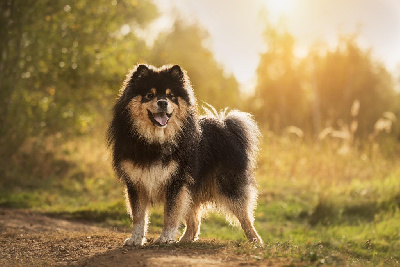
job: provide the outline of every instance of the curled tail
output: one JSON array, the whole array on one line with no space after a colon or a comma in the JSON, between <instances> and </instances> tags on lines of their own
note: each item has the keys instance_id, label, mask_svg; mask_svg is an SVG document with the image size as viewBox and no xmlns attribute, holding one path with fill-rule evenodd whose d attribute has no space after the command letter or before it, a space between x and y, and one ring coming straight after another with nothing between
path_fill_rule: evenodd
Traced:
<instances>
[{"instance_id":1,"label":"curled tail","mask_svg":"<svg viewBox=\"0 0 400 267\"><path fill-rule=\"evenodd\" d=\"M250 165L249 167L254 168L255 166L258 149L259 145L259 141L261 134L256 122L251 114L244 112L236 110L232 110L228 111L227 109L217 112L215 108L208 104L207 103L207 108L203 107L206 113L206 117L215 119L222 123L226 128L245 149Z\"/></svg>"},{"instance_id":2,"label":"curled tail","mask_svg":"<svg viewBox=\"0 0 400 267\"><path fill-rule=\"evenodd\" d=\"M251 167L254 168L258 150L259 145L259 141L261 134L258 127L251 114L235 110L229 111L225 119L225 123L228 129L235 135L244 143L247 148L246 150L247 152Z\"/></svg>"}]
</instances>

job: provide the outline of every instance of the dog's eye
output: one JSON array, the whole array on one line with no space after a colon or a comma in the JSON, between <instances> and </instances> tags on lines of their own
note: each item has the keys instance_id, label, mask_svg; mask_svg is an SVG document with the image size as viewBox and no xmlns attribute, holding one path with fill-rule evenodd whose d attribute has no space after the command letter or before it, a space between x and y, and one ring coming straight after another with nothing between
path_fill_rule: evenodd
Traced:
<instances>
[{"instance_id":1,"label":"dog's eye","mask_svg":"<svg viewBox=\"0 0 400 267\"><path fill-rule=\"evenodd\" d=\"M169 92L166 96L170 98L173 98L174 96L174 95L170 93Z\"/></svg>"},{"instance_id":2,"label":"dog's eye","mask_svg":"<svg viewBox=\"0 0 400 267\"><path fill-rule=\"evenodd\" d=\"M154 96L154 94L152 93L148 93L148 95L147 93L145 97L149 100L153 98Z\"/></svg>"}]
</instances>

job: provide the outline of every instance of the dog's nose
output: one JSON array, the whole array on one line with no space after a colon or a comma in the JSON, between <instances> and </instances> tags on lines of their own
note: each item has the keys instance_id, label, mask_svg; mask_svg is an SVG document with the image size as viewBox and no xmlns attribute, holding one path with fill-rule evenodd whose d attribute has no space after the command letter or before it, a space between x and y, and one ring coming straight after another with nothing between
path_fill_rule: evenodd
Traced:
<instances>
[{"instance_id":1,"label":"dog's nose","mask_svg":"<svg viewBox=\"0 0 400 267\"><path fill-rule=\"evenodd\" d=\"M161 99L157 101L157 104L159 108L166 108L168 104L167 100Z\"/></svg>"}]
</instances>

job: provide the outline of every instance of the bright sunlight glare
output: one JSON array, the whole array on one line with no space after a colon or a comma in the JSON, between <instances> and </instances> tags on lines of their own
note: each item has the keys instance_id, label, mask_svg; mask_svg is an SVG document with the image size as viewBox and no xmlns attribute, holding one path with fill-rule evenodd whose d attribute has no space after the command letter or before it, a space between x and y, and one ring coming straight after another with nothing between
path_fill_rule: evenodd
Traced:
<instances>
[{"instance_id":1,"label":"bright sunlight glare","mask_svg":"<svg viewBox=\"0 0 400 267\"><path fill-rule=\"evenodd\" d=\"M292 9L294 5L295 1L296 0L265 0L265 4L267 8L272 15L277 16L287 15Z\"/></svg>"}]
</instances>

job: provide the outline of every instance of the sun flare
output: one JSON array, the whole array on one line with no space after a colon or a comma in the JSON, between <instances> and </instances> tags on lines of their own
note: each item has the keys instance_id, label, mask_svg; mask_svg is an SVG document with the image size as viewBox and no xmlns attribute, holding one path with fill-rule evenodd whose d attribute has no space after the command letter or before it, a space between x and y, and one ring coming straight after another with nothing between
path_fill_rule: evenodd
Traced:
<instances>
[{"instance_id":1,"label":"sun flare","mask_svg":"<svg viewBox=\"0 0 400 267\"><path fill-rule=\"evenodd\" d=\"M279 15L283 15L287 13L293 8L295 1L296 0L266 0L265 3L266 6L268 10L272 13L281 16Z\"/></svg>"}]
</instances>

